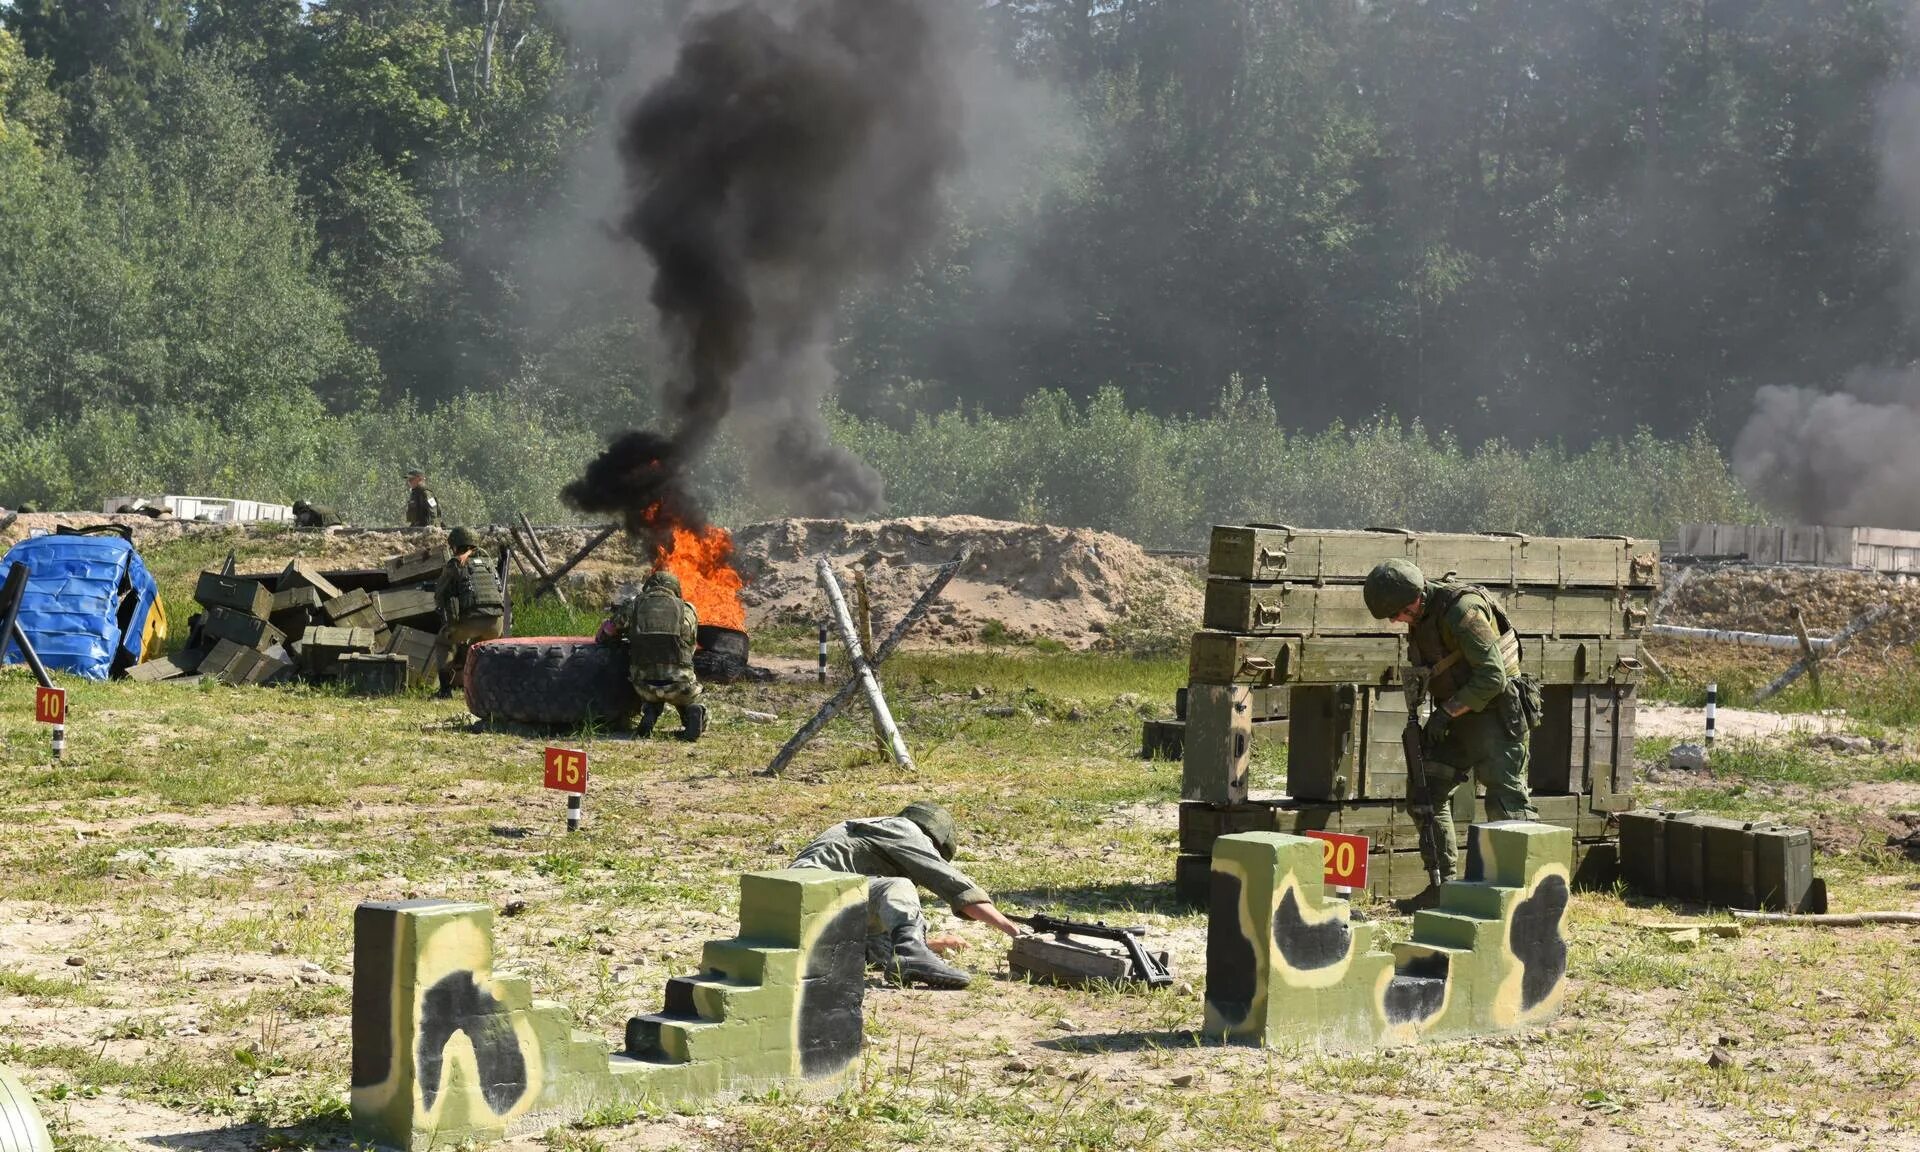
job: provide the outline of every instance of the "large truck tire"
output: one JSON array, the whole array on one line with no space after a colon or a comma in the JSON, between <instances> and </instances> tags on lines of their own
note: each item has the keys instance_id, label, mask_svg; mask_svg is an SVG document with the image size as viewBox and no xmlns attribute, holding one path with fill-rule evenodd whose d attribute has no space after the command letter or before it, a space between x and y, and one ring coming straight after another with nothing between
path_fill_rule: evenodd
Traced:
<instances>
[{"instance_id":1,"label":"large truck tire","mask_svg":"<svg viewBox=\"0 0 1920 1152\"><path fill-rule=\"evenodd\" d=\"M600 645L586 637L505 638L476 644L469 650L464 672L467 709L483 720L512 722L532 725L576 727L586 723L623 724L637 711L637 699L627 679L626 648L618 645Z\"/></svg>"}]
</instances>

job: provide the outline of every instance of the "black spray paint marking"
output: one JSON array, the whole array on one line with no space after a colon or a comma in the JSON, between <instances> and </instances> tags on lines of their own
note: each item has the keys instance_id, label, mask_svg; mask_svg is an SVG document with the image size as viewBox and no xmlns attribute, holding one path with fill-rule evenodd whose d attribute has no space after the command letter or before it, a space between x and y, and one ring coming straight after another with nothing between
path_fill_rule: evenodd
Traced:
<instances>
[{"instance_id":1,"label":"black spray paint marking","mask_svg":"<svg viewBox=\"0 0 1920 1152\"><path fill-rule=\"evenodd\" d=\"M1450 962L1446 954L1431 954L1410 960L1405 966L1398 969L1389 984L1384 997L1385 1014L1390 1023L1397 1025L1426 1021L1438 1013L1445 1001L1447 984L1450 977Z\"/></svg>"},{"instance_id":2,"label":"black spray paint marking","mask_svg":"<svg viewBox=\"0 0 1920 1152\"><path fill-rule=\"evenodd\" d=\"M847 1067L860 1053L863 1033L863 1010L867 907L863 899L836 913L821 933L810 952L799 993L798 1014L798 1038L802 1076L809 1078L835 1074Z\"/></svg>"},{"instance_id":3,"label":"black spray paint marking","mask_svg":"<svg viewBox=\"0 0 1920 1152\"><path fill-rule=\"evenodd\" d=\"M1274 941L1287 965L1297 970L1314 970L1333 966L1347 957L1351 943L1351 927L1344 919L1336 919L1318 924L1308 924L1303 917L1297 896L1297 889L1289 887L1273 919L1272 932Z\"/></svg>"},{"instance_id":4,"label":"black spray paint marking","mask_svg":"<svg viewBox=\"0 0 1920 1152\"><path fill-rule=\"evenodd\" d=\"M1535 892L1515 909L1509 936L1509 947L1523 967L1521 998L1522 1011L1530 1010L1547 999L1566 977L1568 945L1560 930L1560 922L1570 899L1566 879L1555 873L1544 878Z\"/></svg>"},{"instance_id":5,"label":"black spray paint marking","mask_svg":"<svg viewBox=\"0 0 1920 1152\"><path fill-rule=\"evenodd\" d=\"M1230 1028L1239 1026L1250 1014L1256 986L1256 956L1253 944L1241 930L1241 881L1231 873L1216 869L1211 874L1212 880L1207 949L1207 1003Z\"/></svg>"},{"instance_id":6,"label":"black spray paint marking","mask_svg":"<svg viewBox=\"0 0 1920 1152\"><path fill-rule=\"evenodd\" d=\"M482 1095L495 1115L506 1113L528 1091L526 1065L505 1007L476 981L471 971L462 970L443 977L425 993L422 1002L416 1057L423 1107L431 1112L441 1087L444 1048L455 1033L465 1032L473 1046Z\"/></svg>"}]
</instances>

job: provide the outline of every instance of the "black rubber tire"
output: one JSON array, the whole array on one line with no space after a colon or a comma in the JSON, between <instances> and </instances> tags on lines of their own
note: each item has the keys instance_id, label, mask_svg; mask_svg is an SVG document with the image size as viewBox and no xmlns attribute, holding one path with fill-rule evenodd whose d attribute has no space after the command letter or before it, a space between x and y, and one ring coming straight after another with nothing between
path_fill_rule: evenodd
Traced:
<instances>
[{"instance_id":1,"label":"black rubber tire","mask_svg":"<svg viewBox=\"0 0 1920 1152\"><path fill-rule=\"evenodd\" d=\"M603 724L625 724L637 710L637 699L627 679L625 646L598 644L586 637L534 637L493 640L474 645L469 651L464 671L466 704L470 712L484 720L513 722L531 725L577 727L590 721Z\"/></svg>"}]
</instances>

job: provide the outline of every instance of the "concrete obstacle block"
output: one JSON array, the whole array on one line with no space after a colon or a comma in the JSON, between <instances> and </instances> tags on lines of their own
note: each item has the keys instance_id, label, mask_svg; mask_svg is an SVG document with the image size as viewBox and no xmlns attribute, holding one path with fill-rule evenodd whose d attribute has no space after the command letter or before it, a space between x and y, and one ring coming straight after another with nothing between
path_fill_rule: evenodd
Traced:
<instances>
[{"instance_id":1,"label":"concrete obstacle block","mask_svg":"<svg viewBox=\"0 0 1920 1152\"><path fill-rule=\"evenodd\" d=\"M1325 893L1321 842L1284 833L1258 832L1223 836L1213 843L1205 1032L1219 1038L1260 1044L1310 1043L1329 1048L1353 1048L1509 1030L1541 1024L1557 1012L1565 987L1567 956L1566 918L1573 850L1571 830L1532 822L1502 821L1471 826L1465 879L1446 883L1436 908L1416 913L1411 941L1378 948L1373 924L1352 922L1347 902Z\"/></svg>"},{"instance_id":2,"label":"concrete obstacle block","mask_svg":"<svg viewBox=\"0 0 1920 1152\"><path fill-rule=\"evenodd\" d=\"M837 1087L862 1050L866 885L864 877L820 870L783 870L743 875L739 938L707 943L699 975L669 981L663 1011L630 1020L622 1053L601 1037L577 1030L566 1007L533 999L527 980L493 971L492 908L483 904L430 901L362 904L356 911L351 1105L355 1138L402 1149L485 1142L564 1123L597 1107L624 1103L669 1105L732 1093L798 1086Z\"/></svg>"}]
</instances>

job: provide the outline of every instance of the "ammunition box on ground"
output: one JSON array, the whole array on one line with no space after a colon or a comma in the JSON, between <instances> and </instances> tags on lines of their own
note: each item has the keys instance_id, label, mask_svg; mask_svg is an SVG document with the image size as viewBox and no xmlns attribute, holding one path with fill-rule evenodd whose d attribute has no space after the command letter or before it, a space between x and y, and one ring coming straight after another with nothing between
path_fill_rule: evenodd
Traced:
<instances>
[{"instance_id":1,"label":"ammunition box on ground","mask_svg":"<svg viewBox=\"0 0 1920 1152\"><path fill-rule=\"evenodd\" d=\"M445 664L450 651L441 641L437 633L404 626L395 629L380 650L385 653L400 656L408 662L410 676L417 682L437 678Z\"/></svg>"},{"instance_id":2,"label":"ammunition box on ground","mask_svg":"<svg viewBox=\"0 0 1920 1152\"><path fill-rule=\"evenodd\" d=\"M1246 798L1253 729L1250 689L1239 685L1192 685L1189 692L1183 763L1182 798L1224 804L1241 802Z\"/></svg>"},{"instance_id":3,"label":"ammunition box on ground","mask_svg":"<svg viewBox=\"0 0 1920 1152\"><path fill-rule=\"evenodd\" d=\"M1378 562L1395 557L1411 560L1433 579L1450 572L1461 581L1492 586L1534 585L1552 587L1654 588L1658 582L1658 543L1621 537L1567 538L1381 531L1302 530L1284 526L1214 526L1209 551L1209 575L1239 580L1359 583Z\"/></svg>"},{"instance_id":4,"label":"ammunition box on ground","mask_svg":"<svg viewBox=\"0 0 1920 1152\"><path fill-rule=\"evenodd\" d=\"M1827 911L1825 885L1813 875L1813 845L1810 829L1775 824L1752 831L1755 889L1758 908L1781 911L1823 913Z\"/></svg>"},{"instance_id":5,"label":"ammunition box on ground","mask_svg":"<svg viewBox=\"0 0 1920 1152\"><path fill-rule=\"evenodd\" d=\"M339 677L349 690L358 694L388 696L405 693L409 683L409 661L404 655L388 654L348 653L337 657L336 666Z\"/></svg>"},{"instance_id":6,"label":"ammunition box on ground","mask_svg":"<svg viewBox=\"0 0 1920 1152\"><path fill-rule=\"evenodd\" d=\"M226 576L216 572L201 572L196 584L195 599L207 609L226 608L264 620L271 614L272 594L262 581L245 577Z\"/></svg>"},{"instance_id":7,"label":"ammunition box on ground","mask_svg":"<svg viewBox=\"0 0 1920 1152\"><path fill-rule=\"evenodd\" d=\"M1744 909L1768 909L1792 912L1825 910L1825 886L1813 875L1811 831L1767 822L1752 823L1687 813L1632 811L1618 813L1620 876L1627 885L1643 896L1693 901Z\"/></svg>"},{"instance_id":8,"label":"ammunition box on ground","mask_svg":"<svg viewBox=\"0 0 1920 1152\"><path fill-rule=\"evenodd\" d=\"M439 630L439 616L432 589L406 588L379 591L373 595L373 604L381 619L390 627L405 626L433 631Z\"/></svg>"},{"instance_id":9,"label":"ammunition box on ground","mask_svg":"<svg viewBox=\"0 0 1920 1152\"><path fill-rule=\"evenodd\" d=\"M164 681L192 674L199 668L205 656L204 651L190 648L137 664L127 670L127 677L132 680L146 682Z\"/></svg>"},{"instance_id":10,"label":"ammunition box on ground","mask_svg":"<svg viewBox=\"0 0 1920 1152\"><path fill-rule=\"evenodd\" d=\"M284 644L286 636L264 618L247 615L229 608L215 607L208 611L201 625L201 635L207 640L229 640L236 644L263 652L275 645Z\"/></svg>"},{"instance_id":11,"label":"ammunition box on ground","mask_svg":"<svg viewBox=\"0 0 1920 1152\"><path fill-rule=\"evenodd\" d=\"M1202 624L1209 629L1248 634L1319 635L1399 634L1403 629L1388 621L1375 620L1366 608L1360 584L1318 585L1287 583L1251 583L1215 578L1208 580ZM1528 636L1613 638L1637 636L1647 620L1648 594L1642 590L1627 591L1608 588L1541 588L1525 587L1491 590L1515 631Z\"/></svg>"},{"instance_id":12,"label":"ammunition box on ground","mask_svg":"<svg viewBox=\"0 0 1920 1152\"><path fill-rule=\"evenodd\" d=\"M374 611L374 602L371 594L362 589L355 589L323 602L322 613L337 626L352 626L341 622L349 617Z\"/></svg>"},{"instance_id":13,"label":"ammunition box on ground","mask_svg":"<svg viewBox=\"0 0 1920 1152\"><path fill-rule=\"evenodd\" d=\"M1635 685L1629 684L1547 685L1541 689L1544 713L1540 727L1531 736L1528 785L1533 792L1546 794L1583 793L1592 796L1594 807L1605 812L1629 808L1636 764L1634 748L1637 710Z\"/></svg>"},{"instance_id":14,"label":"ammunition box on ground","mask_svg":"<svg viewBox=\"0 0 1920 1152\"><path fill-rule=\"evenodd\" d=\"M307 673L318 678L336 675L338 657L348 654L373 652L378 642L375 630L362 628L313 627L304 633L299 643L300 656Z\"/></svg>"},{"instance_id":15,"label":"ammunition box on ground","mask_svg":"<svg viewBox=\"0 0 1920 1152\"><path fill-rule=\"evenodd\" d=\"M217 642L198 666L198 674L203 678L212 678L228 684L262 683L286 667L286 665L253 648L223 639Z\"/></svg>"},{"instance_id":16,"label":"ammunition box on ground","mask_svg":"<svg viewBox=\"0 0 1920 1152\"><path fill-rule=\"evenodd\" d=\"M385 571L389 585L400 585L436 576L451 558L451 552L446 545L437 545L390 558L385 562Z\"/></svg>"},{"instance_id":17,"label":"ammunition box on ground","mask_svg":"<svg viewBox=\"0 0 1920 1152\"><path fill-rule=\"evenodd\" d=\"M303 561L296 560L289 563L280 575L275 589L282 592L300 588L311 588L316 592L322 602L336 598L342 594L341 590L317 569Z\"/></svg>"}]
</instances>

